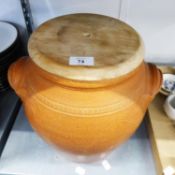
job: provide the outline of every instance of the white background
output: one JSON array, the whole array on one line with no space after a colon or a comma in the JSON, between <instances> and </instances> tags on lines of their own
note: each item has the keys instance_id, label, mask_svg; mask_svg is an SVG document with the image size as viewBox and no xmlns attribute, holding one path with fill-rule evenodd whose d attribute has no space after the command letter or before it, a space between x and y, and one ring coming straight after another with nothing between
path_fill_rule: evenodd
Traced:
<instances>
[{"instance_id":1,"label":"white background","mask_svg":"<svg viewBox=\"0 0 175 175\"><path fill-rule=\"evenodd\" d=\"M175 0L87 0L30 0L32 12L34 20L34 25L36 27L45 21L56 16L72 13L82 12L103 14L124 20L135 28L139 32L143 39L145 43L146 51L145 60L153 62L166 63L175 63ZM19 0L7 0L3 1L1 0L0 9L0 20L7 20L12 21L24 26L24 22L22 16L22 12L20 8Z\"/></svg>"}]
</instances>

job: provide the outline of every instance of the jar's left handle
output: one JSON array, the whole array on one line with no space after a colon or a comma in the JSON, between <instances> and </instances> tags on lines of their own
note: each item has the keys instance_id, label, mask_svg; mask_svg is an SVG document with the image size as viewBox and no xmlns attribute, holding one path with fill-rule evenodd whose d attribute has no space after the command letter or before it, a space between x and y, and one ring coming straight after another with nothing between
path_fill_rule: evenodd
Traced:
<instances>
[{"instance_id":1,"label":"jar's left handle","mask_svg":"<svg viewBox=\"0 0 175 175\"><path fill-rule=\"evenodd\" d=\"M28 57L23 57L19 59L15 62L11 64L8 70L8 79L10 86L14 89L16 93L23 101L27 94L26 87L26 64Z\"/></svg>"}]
</instances>

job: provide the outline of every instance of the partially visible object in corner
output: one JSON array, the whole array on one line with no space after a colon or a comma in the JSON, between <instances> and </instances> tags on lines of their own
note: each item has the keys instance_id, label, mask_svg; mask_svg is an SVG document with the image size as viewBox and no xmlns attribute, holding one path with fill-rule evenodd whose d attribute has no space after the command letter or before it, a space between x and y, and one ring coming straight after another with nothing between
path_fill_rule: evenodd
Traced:
<instances>
[{"instance_id":1,"label":"partially visible object in corner","mask_svg":"<svg viewBox=\"0 0 175 175\"><path fill-rule=\"evenodd\" d=\"M175 75L170 73L164 73L163 76L163 81L162 86L160 91L162 94L167 96L170 95L170 94L175 92Z\"/></svg>"},{"instance_id":2,"label":"partially visible object in corner","mask_svg":"<svg viewBox=\"0 0 175 175\"><path fill-rule=\"evenodd\" d=\"M18 31L16 27L8 22L0 21L0 59L0 92L4 91L10 88L9 87L9 86L7 78L7 72L9 65L13 62L21 55L20 52L20 47L21 45Z\"/></svg>"},{"instance_id":3,"label":"partially visible object in corner","mask_svg":"<svg viewBox=\"0 0 175 175\"><path fill-rule=\"evenodd\" d=\"M175 95L174 94L170 94L172 95L168 96L164 104L164 109L167 115L171 120L175 120Z\"/></svg>"},{"instance_id":4,"label":"partially visible object in corner","mask_svg":"<svg viewBox=\"0 0 175 175\"><path fill-rule=\"evenodd\" d=\"M175 173L175 169L173 167L169 166L168 167L164 169L163 174L166 175L174 175Z\"/></svg>"}]
</instances>

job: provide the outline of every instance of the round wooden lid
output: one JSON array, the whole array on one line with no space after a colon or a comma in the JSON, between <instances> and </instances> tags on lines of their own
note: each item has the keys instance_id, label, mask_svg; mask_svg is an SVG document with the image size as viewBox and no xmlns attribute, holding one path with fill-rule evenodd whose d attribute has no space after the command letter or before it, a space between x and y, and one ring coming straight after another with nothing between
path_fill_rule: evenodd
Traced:
<instances>
[{"instance_id":1,"label":"round wooden lid","mask_svg":"<svg viewBox=\"0 0 175 175\"><path fill-rule=\"evenodd\" d=\"M31 36L29 41L28 48L29 54L32 60L41 68L49 72L68 79L82 81L96 81L112 79L126 74L132 71L140 65L143 60L144 54L144 49L142 41L138 34L133 28L117 19L105 16L93 14L73 14L59 17L50 20L44 23L39 27L36 30Z\"/></svg>"}]
</instances>

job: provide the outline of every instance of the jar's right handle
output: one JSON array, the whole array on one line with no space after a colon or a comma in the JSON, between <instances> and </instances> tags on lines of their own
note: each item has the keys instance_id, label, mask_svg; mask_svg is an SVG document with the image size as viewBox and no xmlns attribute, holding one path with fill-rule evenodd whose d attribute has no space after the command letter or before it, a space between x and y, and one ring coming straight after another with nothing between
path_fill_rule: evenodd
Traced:
<instances>
[{"instance_id":1,"label":"jar's right handle","mask_svg":"<svg viewBox=\"0 0 175 175\"><path fill-rule=\"evenodd\" d=\"M159 91L161 87L163 79L162 73L160 69L159 69L154 65L150 63L147 63L146 66L147 74L148 78L147 76L148 79L147 84L148 82L147 90L146 94L149 101L151 101Z\"/></svg>"}]
</instances>

